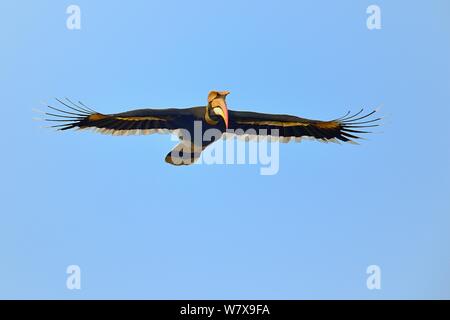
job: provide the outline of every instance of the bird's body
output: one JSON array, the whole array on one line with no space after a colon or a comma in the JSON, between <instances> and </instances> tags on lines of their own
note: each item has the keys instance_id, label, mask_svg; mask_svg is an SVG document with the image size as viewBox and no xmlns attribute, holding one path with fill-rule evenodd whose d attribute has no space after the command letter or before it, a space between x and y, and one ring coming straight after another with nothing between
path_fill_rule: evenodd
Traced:
<instances>
[{"instance_id":1,"label":"bird's body","mask_svg":"<svg viewBox=\"0 0 450 320\"><path fill-rule=\"evenodd\" d=\"M45 120L62 122L63 124L52 126L62 130L66 130L74 128L85 129L94 129L100 132L116 135L139 134L149 134L157 132L175 132L180 136L181 142L165 158L166 162L176 165L183 165L192 164L206 147L221 137L225 133L240 136L245 135L278 137L284 143L294 138L298 140L304 137L309 137L324 141L334 141L353 142L353 139L360 139L356 134L366 133L359 128L374 127L379 118L366 120L376 111L361 116L362 110L356 114L329 121L312 120L289 115L281 115L229 110L226 103L226 96L230 93L226 91L211 91L208 96L208 105L189 108L149 109L140 109L114 114L101 114L80 103L76 104L68 99L58 101L68 109L64 110L49 106L54 111L45 113L53 118ZM210 138L204 139L205 135Z\"/></svg>"}]
</instances>

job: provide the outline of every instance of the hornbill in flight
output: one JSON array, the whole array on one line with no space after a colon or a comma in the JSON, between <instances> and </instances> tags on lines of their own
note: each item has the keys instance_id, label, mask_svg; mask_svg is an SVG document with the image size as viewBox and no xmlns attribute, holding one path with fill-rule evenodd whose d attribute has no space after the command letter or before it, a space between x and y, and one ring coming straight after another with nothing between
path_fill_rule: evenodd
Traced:
<instances>
[{"instance_id":1,"label":"hornbill in flight","mask_svg":"<svg viewBox=\"0 0 450 320\"><path fill-rule=\"evenodd\" d=\"M192 164L206 147L225 134L229 134L244 137L255 136L261 138L268 138L286 142L293 140L299 141L303 138L312 138L326 142L336 142L340 141L354 143L354 139L360 139L359 134L370 133L361 129L378 126L377 121L382 118L371 117L376 111L364 114L362 110L351 116L349 111L344 117L328 121L312 120L289 115L281 115L228 110L226 100L229 91L210 91L207 99L208 105L182 109L141 109L113 114L104 114L96 112L81 102L75 103L68 99L62 100L56 99L62 107L47 106L52 109L45 113L48 117L47 121L61 122L51 126L60 130L77 129L93 129L98 132L115 135L163 133L174 132L180 136L181 142L166 156L165 161L175 165L185 165ZM212 139L196 141L195 137L196 123L201 125L201 137L209 128L219 133Z\"/></svg>"}]
</instances>

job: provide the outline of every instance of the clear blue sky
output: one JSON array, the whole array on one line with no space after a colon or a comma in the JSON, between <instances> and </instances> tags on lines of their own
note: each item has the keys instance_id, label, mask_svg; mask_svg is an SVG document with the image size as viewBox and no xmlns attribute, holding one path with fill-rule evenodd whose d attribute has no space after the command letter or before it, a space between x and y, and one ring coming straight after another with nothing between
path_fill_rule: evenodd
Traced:
<instances>
[{"instance_id":1,"label":"clear blue sky","mask_svg":"<svg viewBox=\"0 0 450 320\"><path fill-rule=\"evenodd\" d=\"M450 5L448 1L128 1L10 1L0 3L0 92L2 113L0 207L0 298L148 298L153 299L278 298L450 298L450 141ZM58 133L40 128L31 109L58 96L80 100L102 112L118 112L140 107L189 106L203 104L210 89L230 89L229 108L291 114L326 120L360 108L382 106L385 126L360 146L311 143L280 145L280 172L275 176L261 176L256 165L171 167L162 160L174 144L167 135L114 137L85 132ZM366 28L366 8L375 2L382 10L382 30L370 31ZM66 7L78 3L82 13L82 29L73 31L66 29ZM382 269L382 289L371 291L366 288L366 268L374 263ZM74 264L81 266L81 291L66 289L66 266Z\"/></svg>"}]
</instances>

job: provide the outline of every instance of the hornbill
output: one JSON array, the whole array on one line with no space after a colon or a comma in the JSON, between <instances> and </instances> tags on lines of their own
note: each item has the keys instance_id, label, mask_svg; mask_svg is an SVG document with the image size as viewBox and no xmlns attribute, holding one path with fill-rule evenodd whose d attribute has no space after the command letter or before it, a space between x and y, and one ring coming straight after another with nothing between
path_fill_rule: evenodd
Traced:
<instances>
[{"instance_id":1,"label":"hornbill","mask_svg":"<svg viewBox=\"0 0 450 320\"><path fill-rule=\"evenodd\" d=\"M166 156L165 161L174 165L188 165L194 163L207 146L223 136L234 135L247 138L252 137L267 138L287 142L291 140L299 141L303 138L312 138L325 142L344 142L355 143L353 139L360 139L359 134L369 133L360 129L378 126L377 121L382 118L371 117L376 111L363 114L363 109L352 115L348 112L342 117L328 121L312 120L289 115L270 114L228 110L226 100L229 91L210 91L207 99L208 105L182 109L171 108L167 109L141 109L113 114L98 113L81 102L75 103L68 98L64 100L56 99L62 107L47 106L52 110L44 113L49 117L44 120L61 123L51 126L58 130L79 129L93 129L98 132L115 135L163 133L173 132L179 135L181 142ZM198 142L195 137L196 131L196 123L200 125L201 138L210 128L219 133L206 141L202 138Z\"/></svg>"}]
</instances>

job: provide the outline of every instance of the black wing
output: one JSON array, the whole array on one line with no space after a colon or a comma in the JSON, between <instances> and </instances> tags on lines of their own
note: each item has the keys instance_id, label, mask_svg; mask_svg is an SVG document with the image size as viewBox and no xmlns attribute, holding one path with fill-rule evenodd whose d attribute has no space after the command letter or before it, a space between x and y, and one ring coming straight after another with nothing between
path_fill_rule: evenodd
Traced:
<instances>
[{"instance_id":1,"label":"black wing","mask_svg":"<svg viewBox=\"0 0 450 320\"><path fill-rule=\"evenodd\" d=\"M350 116L350 111L343 117L329 121L312 120L288 115L280 115L257 113L253 112L229 111L229 127L236 135L281 136L281 141L288 142L293 138L300 139L304 137L308 137L318 139L324 141L331 141L335 142L339 141L350 142L354 142L353 139L360 139L359 134L371 133L360 129L379 126L376 122L382 118L374 118L375 111L363 115L363 109L357 113Z\"/></svg>"},{"instance_id":2,"label":"black wing","mask_svg":"<svg viewBox=\"0 0 450 320\"><path fill-rule=\"evenodd\" d=\"M62 105L59 107L47 106L52 110L45 113L48 117L45 121L57 122L58 124L50 126L59 130L67 130L76 128L81 129L93 129L98 132L117 135L136 134L166 133L172 130L190 128L197 115L202 113L202 107L197 107L185 109L142 109L114 114L103 114L95 111L80 102L75 103L68 99L63 100L55 99Z\"/></svg>"}]
</instances>

